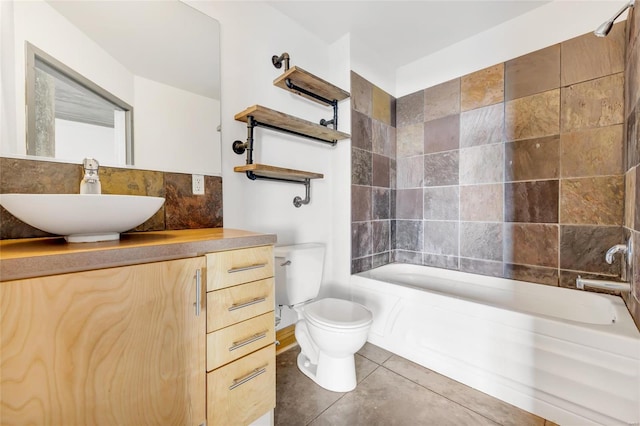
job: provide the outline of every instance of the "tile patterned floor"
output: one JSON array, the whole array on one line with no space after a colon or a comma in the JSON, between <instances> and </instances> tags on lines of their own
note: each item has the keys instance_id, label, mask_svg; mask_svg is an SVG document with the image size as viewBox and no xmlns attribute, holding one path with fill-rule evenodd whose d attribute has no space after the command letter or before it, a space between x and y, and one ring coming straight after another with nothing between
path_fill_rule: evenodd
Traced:
<instances>
[{"instance_id":1,"label":"tile patterned floor","mask_svg":"<svg viewBox=\"0 0 640 426\"><path fill-rule=\"evenodd\" d=\"M354 391L347 393L336 393L321 388L299 371L296 365L296 358L299 352L298 346L277 356L277 378L275 424L281 426L295 426L302 425L323 426L396 425L400 426L429 425L449 425L461 426L476 425L535 426L558 426L551 422L496 399L393 354L376 346L367 343L356 355L358 386Z\"/></svg>"}]
</instances>

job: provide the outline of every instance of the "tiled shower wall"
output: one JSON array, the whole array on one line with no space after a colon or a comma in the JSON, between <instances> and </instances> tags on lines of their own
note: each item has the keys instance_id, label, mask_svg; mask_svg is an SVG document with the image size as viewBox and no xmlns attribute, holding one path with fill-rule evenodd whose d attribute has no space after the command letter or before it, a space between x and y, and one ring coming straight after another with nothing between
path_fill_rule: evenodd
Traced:
<instances>
[{"instance_id":1,"label":"tiled shower wall","mask_svg":"<svg viewBox=\"0 0 640 426\"><path fill-rule=\"evenodd\" d=\"M627 42L625 76L625 112L626 134L625 214L624 218L625 236L633 239L634 251L631 279L633 292L627 297L627 305L640 329L640 187L640 12L635 8L631 8L627 20L627 31L626 38Z\"/></svg>"},{"instance_id":2,"label":"tiled shower wall","mask_svg":"<svg viewBox=\"0 0 640 426\"><path fill-rule=\"evenodd\" d=\"M165 197L165 204L153 217L135 229L135 231L147 231L201 228L222 226L222 181L220 177L205 176L205 195L192 195L191 174L174 173L109 167L100 167L99 172L103 194L112 194L158 196ZM49 193L53 194L78 193L80 182L83 176L82 165L75 164L0 157L0 193ZM0 206L0 239L41 237L50 235L23 223Z\"/></svg>"},{"instance_id":3,"label":"tiled shower wall","mask_svg":"<svg viewBox=\"0 0 640 426\"><path fill-rule=\"evenodd\" d=\"M501 276L557 286L574 287L577 274L592 278L614 279L620 275L620 259L612 265L605 264L604 254L610 246L624 242L623 218L625 205L636 208L631 196L637 193L638 154L633 167L625 163L625 133L635 132L637 142L637 110L624 114L625 22L616 25L608 38L595 38L591 33L403 97L396 100L396 183L389 192L390 251L386 252L386 216L376 216L375 193L382 188L375 183L373 113L368 104L374 86L352 73L352 184L352 273L393 261L415 263L496 276ZM629 60L627 68L628 91L638 94L637 71ZM636 125L625 126L625 116L634 116ZM389 155L391 174L389 181L393 183L393 157ZM389 136L386 146L394 146L395 140ZM627 196L625 201L625 174L627 169ZM636 75L635 87L629 76Z\"/></svg>"}]
</instances>

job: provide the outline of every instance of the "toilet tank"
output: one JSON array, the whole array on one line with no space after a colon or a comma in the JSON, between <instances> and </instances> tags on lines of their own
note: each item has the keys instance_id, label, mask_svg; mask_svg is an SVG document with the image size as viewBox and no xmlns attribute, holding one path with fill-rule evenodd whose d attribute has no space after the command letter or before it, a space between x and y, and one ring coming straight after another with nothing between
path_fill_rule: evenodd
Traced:
<instances>
[{"instance_id":1,"label":"toilet tank","mask_svg":"<svg viewBox=\"0 0 640 426\"><path fill-rule=\"evenodd\" d=\"M318 295L322 279L325 245L321 243L307 243L294 245L278 246L274 247L275 267L275 293L277 305L295 305L313 299Z\"/></svg>"}]
</instances>

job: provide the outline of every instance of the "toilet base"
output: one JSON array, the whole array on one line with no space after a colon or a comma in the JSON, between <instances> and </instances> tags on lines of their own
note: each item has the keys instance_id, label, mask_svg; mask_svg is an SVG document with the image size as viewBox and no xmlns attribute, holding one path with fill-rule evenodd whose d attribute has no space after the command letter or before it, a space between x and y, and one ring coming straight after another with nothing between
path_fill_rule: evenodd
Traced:
<instances>
[{"instance_id":1,"label":"toilet base","mask_svg":"<svg viewBox=\"0 0 640 426\"><path fill-rule=\"evenodd\" d=\"M297 358L297 364L300 371L320 386L330 391L337 392L348 392L354 390L357 384L355 368L355 360L353 355L341 358L336 358L330 357L320 351L318 364L312 364L306 356L301 352Z\"/></svg>"}]
</instances>

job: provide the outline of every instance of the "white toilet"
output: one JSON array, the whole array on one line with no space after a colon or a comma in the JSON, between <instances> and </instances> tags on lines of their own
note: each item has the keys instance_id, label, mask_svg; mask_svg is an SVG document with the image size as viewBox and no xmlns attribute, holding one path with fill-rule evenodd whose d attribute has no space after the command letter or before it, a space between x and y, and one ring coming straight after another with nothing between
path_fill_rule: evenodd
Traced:
<instances>
[{"instance_id":1,"label":"white toilet","mask_svg":"<svg viewBox=\"0 0 640 426\"><path fill-rule=\"evenodd\" d=\"M275 258L276 304L293 307L298 317L295 327L295 337L302 350L297 359L297 365L302 372L323 388L337 392L347 392L356 388L356 380L354 354L365 344L370 326L373 319L371 311L357 303L343 299L329 298L314 300L318 295L321 283L325 248L323 244L316 243L274 247Z\"/></svg>"}]
</instances>

